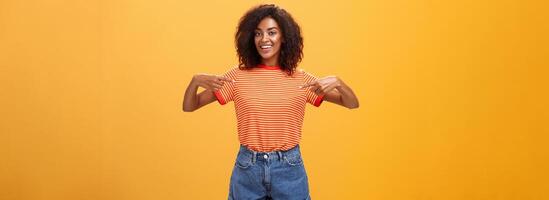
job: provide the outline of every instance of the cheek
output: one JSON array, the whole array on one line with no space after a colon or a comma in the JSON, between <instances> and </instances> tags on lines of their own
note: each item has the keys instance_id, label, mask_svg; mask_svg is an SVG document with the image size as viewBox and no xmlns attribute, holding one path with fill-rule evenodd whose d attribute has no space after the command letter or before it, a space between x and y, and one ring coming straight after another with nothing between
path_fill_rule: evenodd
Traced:
<instances>
[{"instance_id":1,"label":"cheek","mask_svg":"<svg viewBox=\"0 0 549 200\"><path fill-rule=\"evenodd\" d=\"M278 48L279 47L280 47L282 43L282 39L280 37L276 37L275 40L274 40Z\"/></svg>"}]
</instances>

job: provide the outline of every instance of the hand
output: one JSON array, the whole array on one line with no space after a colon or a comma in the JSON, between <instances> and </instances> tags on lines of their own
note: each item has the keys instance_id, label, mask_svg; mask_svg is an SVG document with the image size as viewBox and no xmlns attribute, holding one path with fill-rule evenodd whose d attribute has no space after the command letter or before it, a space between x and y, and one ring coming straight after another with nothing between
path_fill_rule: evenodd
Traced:
<instances>
[{"instance_id":1,"label":"hand","mask_svg":"<svg viewBox=\"0 0 549 200\"><path fill-rule=\"evenodd\" d=\"M235 81L226 77L221 76L217 75L202 74L198 74L194 76L192 81L198 86L205 88L206 90L210 90L215 91L220 89L225 83L226 82L232 82L234 83Z\"/></svg>"},{"instance_id":2,"label":"hand","mask_svg":"<svg viewBox=\"0 0 549 200\"><path fill-rule=\"evenodd\" d=\"M329 76L310 82L299 87L302 88L310 87L310 90L320 96L325 94L340 86L341 86L341 82L339 78L335 76Z\"/></svg>"}]
</instances>

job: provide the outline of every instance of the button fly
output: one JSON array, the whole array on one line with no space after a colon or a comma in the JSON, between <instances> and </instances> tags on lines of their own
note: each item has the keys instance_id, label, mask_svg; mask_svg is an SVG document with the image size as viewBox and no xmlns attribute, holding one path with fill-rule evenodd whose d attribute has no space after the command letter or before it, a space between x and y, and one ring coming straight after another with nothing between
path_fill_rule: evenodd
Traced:
<instances>
[{"instance_id":1,"label":"button fly","mask_svg":"<svg viewBox=\"0 0 549 200\"><path fill-rule=\"evenodd\" d=\"M264 158L267 159L268 157L268 155L264 155Z\"/></svg>"}]
</instances>

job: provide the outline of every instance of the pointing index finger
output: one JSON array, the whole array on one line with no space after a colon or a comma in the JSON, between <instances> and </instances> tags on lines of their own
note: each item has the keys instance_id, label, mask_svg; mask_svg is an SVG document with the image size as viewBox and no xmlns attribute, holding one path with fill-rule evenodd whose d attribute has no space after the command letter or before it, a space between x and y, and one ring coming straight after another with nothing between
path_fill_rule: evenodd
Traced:
<instances>
[{"instance_id":1,"label":"pointing index finger","mask_svg":"<svg viewBox=\"0 0 549 200\"><path fill-rule=\"evenodd\" d=\"M316 81L312 81L312 82L307 83L300 86L298 87L301 88L305 88L313 85L316 84Z\"/></svg>"},{"instance_id":2,"label":"pointing index finger","mask_svg":"<svg viewBox=\"0 0 549 200\"><path fill-rule=\"evenodd\" d=\"M222 76L220 76L219 79L220 80L228 82L233 82L234 84L235 81L229 78Z\"/></svg>"}]
</instances>

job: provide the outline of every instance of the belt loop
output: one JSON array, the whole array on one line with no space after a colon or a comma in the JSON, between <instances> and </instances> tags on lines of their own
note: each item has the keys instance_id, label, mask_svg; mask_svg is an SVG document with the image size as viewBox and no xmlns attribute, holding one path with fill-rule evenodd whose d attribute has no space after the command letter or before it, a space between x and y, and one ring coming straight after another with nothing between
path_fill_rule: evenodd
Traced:
<instances>
[{"instance_id":1,"label":"belt loop","mask_svg":"<svg viewBox=\"0 0 549 200\"><path fill-rule=\"evenodd\" d=\"M256 160L256 154L258 154L254 151L252 151L252 155L253 153L252 158L252 163L255 164Z\"/></svg>"},{"instance_id":2,"label":"belt loop","mask_svg":"<svg viewBox=\"0 0 549 200\"><path fill-rule=\"evenodd\" d=\"M279 161L282 161L282 152L281 151L277 151L279 157Z\"/></svg>"}]
</instances>

